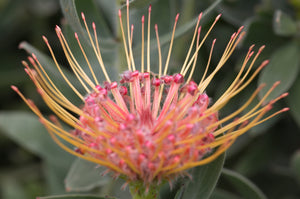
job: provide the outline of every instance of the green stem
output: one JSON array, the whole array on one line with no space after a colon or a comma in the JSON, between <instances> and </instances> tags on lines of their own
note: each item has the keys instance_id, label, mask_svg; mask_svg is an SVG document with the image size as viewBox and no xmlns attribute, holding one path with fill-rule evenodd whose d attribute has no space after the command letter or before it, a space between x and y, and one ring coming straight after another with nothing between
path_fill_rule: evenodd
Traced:
<instances>
[{"instance_id":1,"label":"green stem","mask_svg":"<svg viewBox=\"0 0 300 199\"><path fill-rule=\"evenodd\" d=\"M131 196L132 194L132 199L158 199L159 197L159 186L155 185L149 185L148 188L144 186L142 182L134 182L136 183L132 183L129 185Z\"/></svg>"}]
</instances>

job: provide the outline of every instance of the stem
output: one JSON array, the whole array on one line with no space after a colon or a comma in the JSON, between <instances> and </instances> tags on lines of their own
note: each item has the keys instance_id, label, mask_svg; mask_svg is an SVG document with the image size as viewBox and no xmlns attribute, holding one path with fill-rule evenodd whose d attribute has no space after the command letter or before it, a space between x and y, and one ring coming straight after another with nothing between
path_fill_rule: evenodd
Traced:
<instances>
[{"instance_id":1,"label":"stem","mask_svg":"<svg viewBox=\"0 0 300 199\"><path fill-rule=\"evenodd\" d=\"M130 188L130 192L132 196L132 199L158 199L159 197L159 186L155 185L148 185L146 188L145 185L141 182L134 182L129 185Z\"/></svg>"}]
</instances>

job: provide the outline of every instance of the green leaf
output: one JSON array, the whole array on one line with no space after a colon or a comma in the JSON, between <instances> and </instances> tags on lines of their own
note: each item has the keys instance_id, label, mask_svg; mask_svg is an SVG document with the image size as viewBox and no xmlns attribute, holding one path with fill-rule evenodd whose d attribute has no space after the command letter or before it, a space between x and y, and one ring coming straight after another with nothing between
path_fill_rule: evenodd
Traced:
<instances>
[{"instance_id":1,"label":"green leaf","mask_svg":"<svg viewBox=\"0 0 300 199\"><path fill-rule=\"evenodd\" d=\"M60 0L60 3L63 14L67 21L70 26L72 27L73 31L84 37L84 39L85 43L89 43L89 39L86 31L84 26L82 26L81 21L81 17L78 16L78 13L84 12L87 21L95 21L98 30L102 30L100 32L101 36L100 39L105 43L112 43L113 34L110 32L108 27L106 23L105 22L104 18L95 8L94 2L89 0L89 1L80 2L78 6L78 11L76 5L75 0ZM91 23L88 22L88 25L91 29Z\"/></svg>"},{"instance_id":2,"label":"green leaf","mask_svg":"<svg viewBox=\"0 0 300 199\"><path fill-rule=\"evenodd\" d=\"M225 158L225 154L222 154L222 155L212 162L206 165L197 167L193 169L192 173L191 173L193 178L191 181L187 183L184 191L182 199L208 199L213 191L220 176L221 170L222 170Z\"/></svg>"},{"instance_id":3,"label":"green leaf","mask_svg":"<svg viewBox=\"0 0 300 199\"><path fill-rule=\"evenodd\" d=\"M77 194L79 195L63 195L53 196L39 197L36 199L116 199L112 197L106 197L108 196L103 197L90 195L83 195Z\"/></svg>"},{"instance_id":4,"label":"green leaf","mask_svg":"<svg viewBox=\"0 0 300 199\"><path fill-rule=\"evenodd\" d=\"M72 159L72 156L66 152L65 152L58 146L54 142L46 130L44 126L40 123L38 119L35 115L31 113L15 111L8 112L0 112L0 128L4 134L24 147L40 157L45 159L58 165L62 165L69 164Z\"/></svg>"},{"instance_id":5,"label":"green leaf","mask_svg":"<svg viewBox=\"0 0 300 199\"><path fill-rule=\"evenodd\" d=\"M236 196L236 195L224 190L220 189L215 189L215 190L212 194L210 198L211 199L241 199L240 197Z\"/></svg>"},{"instance_id":6,"label":"green leaf","mask_svg":"<svg viewBox=\"0 0 300 199\"><path fill-rule=\"evenodd\" d=\"M295 83L294 84L291 88L289 92L289 96L287 98L288 106L290 107L290 111L292 114L299 127L300 127L300 105L299 101L300 97L300 78L297 78Z\"/></svg>"},{"instance_id":7,"label":"green leaf","mask_svg":"<svg viewBox=\"0 0 300 199\"><path fill-rule=\"evenodd\" d=\"M297 26L296 24L290 16L284 13L280 10L277 10L274 15L273 22L273 27L274 31L277 35L284 36L291 36L295 34L296 34L297 30Z\"/></svg>"},{"instance_id":8,"label":"green leaf","mask_svg":"<svg viewBox=\"0 0 300 199\"><path fill-rule=\"evenodd\" d=\"M284 92L285 92L291 87L298 75L299 67L299 50L297 44L291 43L277 50L272 56L269 63L266 67L261 73L259 77L258 84L266 83L268 85L259 93L259 97L262 98L269 88L277 81L281 82L269 96L265 101L268 101L277 97Z\"/></svg>"},{"instance_id":9,"label":"green leaf","mask_svg":"<svg viewBox=\"0 0 300 199\"><path fill-rule=\"evenodd\" d=\"M177 192L174 199L182 199L185 189L183 186L177 191Z\"/></svg>"},{"instance_id":10,"label":"green leaf","mask_svg":"<svg viewBox=\"0 0 300 199\"><path fill-rule=\"evenodd\" d=\"M228 180L238 192L246 199L266 199L266 196L262 193L260 189L249 180L243 176L233 171L226 169L223 168L222 173L223 176L228 179Z\"/></svg>"},{"instance_id":11,"label":"green leaf","mask_svg":"<svg viewBox=\"0 0 300 199\"><path fill-rule=\"evenodd\" d=\"M65 183L66 190L71 191L88 191L96 187L105 185L109 183L111 179L109 176L101 176L101 174L107 169L104 167L100 167L96 164L79 158L75 160L75 161L72 165L66 178Z\"/></svg>"},{"instance_id":12,"label":"green leaf","mask_svg":"<svg viewBox=\"0 0 300 199\"><path fill-rule=\"evenodd\" d=\"M291 161L291 165L292 173L293 171L295 177L300 184L300 151L296 151L293 155Z\"/></svg>"}]
</instances>

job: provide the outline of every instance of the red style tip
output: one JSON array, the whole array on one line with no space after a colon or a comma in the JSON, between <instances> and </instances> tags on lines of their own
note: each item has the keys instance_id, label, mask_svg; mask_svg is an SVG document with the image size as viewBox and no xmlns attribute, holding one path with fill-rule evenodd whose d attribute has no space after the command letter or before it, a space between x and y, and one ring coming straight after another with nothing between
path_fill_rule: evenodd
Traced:
<instances>
[{"instance_id":1,"label":"red style tip","mask_svg":"<svg viewBox=\"0 0 300 199\"><path fill-rule=\"evenodd\" d=\"M213 46L216 42L216 38L215 38L212 43Z\"/></svg>"},{"instance_id":2,"label":"red style tip","mask_svg":"<svg viewBox=\"0 0 300 199\"><path fill-rule=\"evenodd\" d=\"M92 26L95 31L96 27L95 22L92 22Z\"/></svg>"},{"instance_id":3,"label":"red style tip","mask_svg":"<svg viewBox=\"0 0 300 199\"><path fill-rule=\"evenodd\" d=\"M276 81L273 85L273 87L277 87L281 82L280 81Z\"/></svg>"},{"instance_id":4,"label":"red style tip","mask_svg":"<svg viewBox=\"0 0 300 199\"><path fill-rule=\"evenodd\" d=\"M119 9L118 14L121 19L121 9Z\"/></svg>"},{"instance_id":5,"label":"red style tip","mask_svg":"<svg viewBox=\"0 0 300 199\"><path fill-rule=\"evenodd\" d=\"M200 21L202 17L203 13L201 12L198 17L198 21Z\"/></svg>"},{"instance_id":6,"label":"red style tip","mask_svg":"<svg viewBox=\"0 0 300 199\"><path fill-rule=\"evenodd\" d=\"M37 60L37 58L35 54L33 53L32 52L32 56L34 60Z\"/></svg>"},{"instance_id":7,"label":"red style tip","mask_svg":"<svg viewBox=\"0 0 300 199\"><path fill-rule=\"evenodd\" d=\"M282 111L283 112L289 111L291 109L287 107L285 108L283 108Z\"/></svg>"},{"instance_id":8,"label":"red style tip","mask_svg":"<svg viewBox=\"0 0 300 199\"><path fill-rule=\"evenodd\" d=\"M177 22L179 18L179 12L176 16L175 21Z\"/></svg>"},{"instance_id":9,"label":"red style tip","mask_svg":"<svg viewBox=\"0 0 300 199\"><path fill-rule=\"evenodd\" d=\"M265 45L264 45L260 47L258 52L260 53L265 47Z\"/></svg>"},{"instance_id":10,"label":"red style tip","mask_svg":"<svg viewBox=\"0 0 300 199\"><path fill-rule=\"evenodd\" d=\"M244 26L242 26L238 29L238 33L239 33L243 30Z\"/></svg>"},{"instance_id":11,"label":"red style tip","mask_svg":"<svg viewBox=\"0 0 300 199\"><path fill-rule=\"evenodd\" d=\"M143 15L141 19L141 21L143 24L145 19L144 15Z\"/></svg>"},{"instance_id":12,"label":"red style tip","mask_svg":"<svg viewBox=\"0 0 300 199\"><path fill-rule=\"evenodd\" d=\"M249 51L251 51L255 46L255 44L253 44L249 47Z\"/></svg>"},{"instance_id":13,"label":"red style tip","mask_svg":"<svg viewBox=\"0 0 300 199\"><path fill-rule=\"evenodd\" d=\"M219 14L216 18L215 20L217 20L215 21L219 20L222 15L223 14Z\"/></svg>"},{"instance_id":14,"label":"red style tip","mask_svg":"<svg viewBox=\"0 0 300 199\"><path fill-rule=\"evenodd\" d=\"M131 31L135 30L134 29L134 25L132 23L131 25Z\"/></svg>"},{"instance_id":15,"label":"red style tip","mask_svg":"<svg viewBox=\"0 0 300 199\"><path fill-rule=\"evenodd\" d=\"M152 5L150 3L148 10L149 13L151 13L151 11Z\"/></svg>"},{"instance_id":16,"label":"red style tip","mask_svg":"<svg viewBox=\"0 0 300 199\"><path fill-rule=\"evenodd\" d=\"M283 98L288 96L290 94L288 93L284 93L280 96Z\"/></svg>"},{"instance_id":17,"label":"red style tip","mask_svg":"<svg viewBox=\"0 0 300 199\"><path fill-rule=\"evenodd\" d=\"M155 30L158 31L158 27L156 23L155 26Z\"/></svg>"},{"instance_id":18,"label":"red style tip","mask_svg":"<svg viewBox=\"0 0 300 199\"><path fill-rule=\"evenodd\" d=\"M48 43L48 39L44 36L42 36L43 40L47 43Z\"/></svg>"},{"instance_id":19,"label":"red style tip","mask_svg":"<svg viewBox=\"0 0 300 199\"><path fill-rule=\"evenodd\" d=\"M198 29L198 34L200 34L201 30L201 25Z\"/></svg>"},{"instance_id":20,"label":"red style tip","mask_svg":"<svg viewBox=\"0 0 300 199\"><path fill-rule=\"evenodd\" d=\"M126 0L126 5L129 6L129 0Z\"/></svg>"},{"instance_id":21,"label":"red style tip","mask_svg":"<svg viewBox=\"0 0 300 199\"><path fill-rule=\"evenodd\" d=\"M263 63L261 65L261 67L265 67L269 62L269 60L267 60L263 61Z\"/></svg>"},{"instance_id":22,"label":"red style tip","mask_svg":"<svg viewBox=\"0 0 300 199\"><path fill-rule=\"evenodd\" d=\"M16 92L18 92L19 91L17 87L13 85L11 85L11 88Z\"/></svg>"},{"instance_id":23,"label":"red style tip","mask_svg":"<svg viewBox=\"0 0 300 199\"><path fill-rule=\"evenodd\" d=\"M56 24L55 30L61 32L61 28L57 25Z\"/></svg>"},{"instance_id":24,"label":"red style tip","mask_svg":"<svg viewBox=\"0 0 300 199\"><path fill-rule=\"evenodd\" d=\"M74 35L76 39L78 39L78 35L75 31Z\"/></svg>"},{"instance_id":25,"label":"red style tip","mask_svg":"<svg viewBox=\"0 0 300 199\"><path fill-rule=\"evenodd\" d=\"M83 12L81 12L81 16L84 21L85 21L85 16Z\"/></svg>"}]
</instances>

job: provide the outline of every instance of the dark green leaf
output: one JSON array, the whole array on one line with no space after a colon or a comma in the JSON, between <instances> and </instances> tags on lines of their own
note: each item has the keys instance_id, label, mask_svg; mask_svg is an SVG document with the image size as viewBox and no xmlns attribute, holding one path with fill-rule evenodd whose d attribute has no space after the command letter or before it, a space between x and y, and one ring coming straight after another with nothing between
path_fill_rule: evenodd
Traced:
<instances>
[{"instance_id":1,"label":"dark green leaf","mask_svg":"<svg viewBox=\"0 0 300 199\"><path fill-rule=\"evenodd\" d=\"M182 199L185 189L183 186L177 191L177 192L174 199Z\"/></svg>"},{"instance_id":2,"label":"dark green leaf","mask_svg":"<svg viewBox=\"0 0 300 199\"><path fill-rule=\"evenodd\" d=\"M208 199L213 191L219 178L221 171L223 167L225 156L225 154L222 154L222 155L212 162L206 165L194 168L191 174L192 174L193 179L189 182L186 185L183 195L182 199Z\"/></svg>"},{"instance_id":3,"label":"dark green leaf","mask_svg":"<svg viewBox=\"0 0 300 199\"><path fill-rule=\"evenodd\" d=\"M237 1L223 1L217 8L220 13L222 13L223 18L231 24L238 25L236 26L241 26L242 24L245 20L253 15L255 11L255 7L261 2L258 0L250 0L252 1L246 0L241 0Z\"/></svg>"},{"instance_id":4,"label":"dark green leaf","mask_svg":"<svg viewBox=\"0 0 300 199\"><path fill-rule=\"evenodd\" d=\"M90 195L83 195L77 194L79 195L65 195L53 196L39 197L36 199L115 199L112 197L105 197L107 196L103 197Z\"/></svg>"},{"instance_id":5,"label":"dark green leaf","mask_svg":"<svg viewBox=\"0 0 300 199\"><path fill-rule=\"evenodd\" d=\"M222 175L229 180L229 181L233 186L237 192L238 192L246 199L266 199L266 196L262 193L260 189L249 180L243 176L233 171L226 169L223 168L222 173Z\"/></svg>"},{"instance_id":6,"label":"dark green leaf","mask_svg":"<svg viewBox=\"0 0 300 199\"><path fill-rule=\"evenodd\" d=\"M291 110L290 111L292 114L294 118L298 125L299 127L300 125L300 105L299 101L300 97L300 78L297 78L294 84L291 88L289 92L289 96L287 97L287 101L289 106Z\"/></svg>"},{"instance_id":7,"label":"dark green leaf","mask_svg":"<svg viewBox=\"0 0 300 199\"><path fill-rule=\"evenodd\" d=\"M220 189L215 189L210 198L211 199L241 199L241 198L227 191Z\"/></svg>"},{"instance_id":8,"label":"dark green leaf","mask_svg":"<svg viewBox=\"0 0 300 199\"><path fill-rule=\"evenodd\" d=\"M292 171L294 174L294 175L299 183L300 183L300 151L296 151L292 157L291 162L291 167Z\"/></svg>"},{"instance_id":9,"label":"dark green leaf","mask_svg":"<svg viewBox=\"0 0 300 199\"><path fill-rule=\"evenodd\" d=\"M279 10L277 10L274 15L273 24L273 28L275 33L281 36L290 36L294 35L297 31L297 27L296 22L294 22L292 18L288 15Z\"/></svg>"},{"instance_id":10,"label":"dark green leaf","mask_svg":"<svg viewBox=\"0 0 300 199\"><path fill-rule=\"evenodd\" d=\"M109 183L111 179L109 176L101 176L101 174L107 169L103 167L101 167L100 166L94 163L78 158L72 165L71 169L70 169L65 181L65 184L66 190L71 191L88 191L96 187L105 185Z\"/></svg>"},{"instance_id":11,"label":"dark green leaf","mask_svg":"<svg viewBox=\"0 0 300 199\"><path fill-rule=\"evenodd\" d=\"M269 88L277 81L281 82L279 86L270 94L266 101L268 101L277 97L284 92L285 92L291 87L298 75L299 65L299 50L297 44L291 43L277 50L271 57L270 62L267 66L261 73L258 81L259 85L266 82L267 86L258 94L262 98Z\"/></svg>"}]
</instances>

